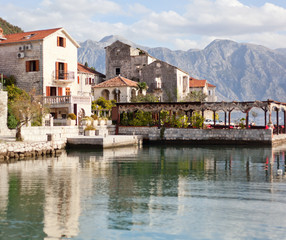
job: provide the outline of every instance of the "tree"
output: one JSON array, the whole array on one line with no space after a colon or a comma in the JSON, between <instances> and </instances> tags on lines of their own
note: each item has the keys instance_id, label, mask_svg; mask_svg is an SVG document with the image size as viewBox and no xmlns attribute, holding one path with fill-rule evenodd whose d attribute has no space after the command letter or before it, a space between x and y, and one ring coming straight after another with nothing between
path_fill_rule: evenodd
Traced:
<instances>
[{"instance_id":1,"label":"tree","mask_svg":"<svg viewBox=\"0 0 286 240\"><path fill-rule=\"evenodd\" d=\"M29 121L36 120L41 117L48 112L48 109L42 105L42 97L40 96L36 96L35 94L35 90L32 90L29 96L29 94L28 94L24 91L20 94L14 98L10 105L11 110L14 116L17 121L16 136L16 140L20 141L22 140L21 129L26 123L27 125Z\"/></svg>"},{"instance_id":2,"label":"tree","mask_svg":"<svg viewBox=\"0 0 286 240\"><path fill-rule=\"evenodd\" d=\"M153 94L149 94L143 95L144 94L140 94L131 98L131 102L159 102L159 101L158 97Z\"/></svg>"},{"instance_id":3,"label":"tree","mask_svg":"<svg viewBox=\"0 0 286 240\"><path fill-rule=\"evenodd\" d=\"M201 91L193 91L189 93L185 99L186 101L197 102L204 102L206 100L207 96L206 94L205 94Z\"/></svg>"},{"instance_id":4,"label":"tree","mask_svg":"<svg viewBox=\"0 0 286 240\"><path fill-rule=\"evenodd\" d=\"M103 97L101 97L96 100L92 102L92 110L108 109L112 109L113 106L114 108L116 101L117 100L107 100Z\"/></svg>"},{"instance_id":5,"label":"tree","mask_svg":"<svg viewBox=\"0 0 286 240\"><path fill-rule=\"evenodd\" d=\"M147 83L145 82L138 82L137 84L139 89L139 93L141 93L142 94L144 90L147 90L148 88Z\"/></svg>"}]
</instances>

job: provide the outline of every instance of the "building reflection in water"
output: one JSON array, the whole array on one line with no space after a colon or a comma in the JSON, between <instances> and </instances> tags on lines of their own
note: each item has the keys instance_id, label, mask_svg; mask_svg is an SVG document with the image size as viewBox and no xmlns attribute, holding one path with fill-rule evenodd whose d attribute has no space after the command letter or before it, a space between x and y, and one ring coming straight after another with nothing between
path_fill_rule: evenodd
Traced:
<instances>
[{"instance_id":1,"label":"building reflection in water","mask_svg":"<svg viewBox=\"0 0 286 240\"><path fill-rule=\"evenodd\" d=\"M162 224L158 217L158 213L164 214L166 218L172 218L168 214L184 215L186 210L186 202L189 197L197 198L216 197L216 192L205 192L205 184L212 184L216 182L231 184L235 182L276 182L285 180L286 146L277 148L209 147L146 147L142 149L134 147L99 150L85 150L64 152L62 156L40 160L22 161L12 164L0 164L0 221L7 222L18 219L28 222L33 226L34 235L41 239L58 239L62 237L71 238L80 235L90 223L94 221L94 228L129 230L137 229L141 226L147 226L151 229ZM13 228L2 224L1 233L12 234ZM19 227L19 231L25 232L25 226ZM282 174L277 174L278 169L282 169ZM84 220L79 220L82 215L86 216ZM177 228L180 231L180 223Z\"/></svg>"}]
</instances>

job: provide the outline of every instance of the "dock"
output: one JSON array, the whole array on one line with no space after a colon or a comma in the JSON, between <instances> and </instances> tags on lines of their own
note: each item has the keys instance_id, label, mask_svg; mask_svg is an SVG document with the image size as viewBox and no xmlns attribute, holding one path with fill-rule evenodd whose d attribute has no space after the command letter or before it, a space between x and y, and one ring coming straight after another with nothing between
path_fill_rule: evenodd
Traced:
<instances>
[{"instance_id":1,"label":"dock","mask_svg":"<svg viewBox=\"0 0 286 240\"><path fill-rule=\"evenodd\" d=\"M137 145L142 146L143 136L137 135L108 135L106 136L79 136L67 138L67 145L70 146L78 146L76 147L85 146L93 146L99 148L109 148L125 146Z\"/></svg>"}]
</instances>

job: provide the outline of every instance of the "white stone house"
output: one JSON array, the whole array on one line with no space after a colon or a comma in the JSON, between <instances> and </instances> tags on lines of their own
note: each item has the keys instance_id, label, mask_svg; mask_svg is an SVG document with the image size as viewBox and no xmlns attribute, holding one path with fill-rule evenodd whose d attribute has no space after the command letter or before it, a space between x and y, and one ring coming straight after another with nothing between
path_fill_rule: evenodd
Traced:
<instances>
[{"instance_id":1,"label":"white stone house","mask_svg":"<svg viewBox=\"0 0 286 240\"><path fill-rule=\"evenodd\" d=\"M207 80L200 80L190 77L189 82L189 91L191 92L196 91L200 91L207 95L206 100L206 102L215 102L217 101L217 97L215 92L216 86L213 85L207 82Z\"/></svg>"},{"instance_id":2,"label":"white stone house","mask_svg":"<svg viewBox=\"0 0 286 240\"><path fill-rule=\"evenodd\" d=\"M92 98L92 100L94 100L93 95L94 97L92 85L93 86L94 86L104 81L105 77L105 75L99 72L95 71L95 70L84 65L80 63L78 63L78 67L77 72L78 70L77 82L78 86L79 84L78 95L89 96L93 97Z\"/></svg>"},{"instance_id":3,"label":"white stone house","mask_svg":"<svg viewBox=\"0 0 286 240\"><path fill-rule=\"evenodd\" d=\"M77 84L77 51L79 45L67 32L64 28L57 28L53 29L35 31L6 35L0 34L0 72L8 76L13 74L16 79L16 85L24 90L29 91L35 88L37 94L43 95L45 103L49 104L51 112L55 119L65 119L68 113L74 113L77 115L82 112L87 115L91 115L91 97L81 93L81 89L79 84Z\"/></svg>"},{"instance_id":4,"label":"white stone house","mask_svg":"<svg viewBox=\"0 0 286 240\"><path fill-rule=\"evenodd\" d=\"M137 95L139 90L137 82L131 80L120 76L119 76L112 78L94 86L93 85L94 93L94 98L95 100L101 97L103 97L107 100L116 100L116 102L130 102L132 97Z\"/></svg>"},{"instance_id":5,"label":"white stone house","mask_svg":"<svg viewBox=\"0 0 286 240\"><path fill-rule=\"evenodd\" d=\"M136 48L134 48L127 44L117 41L106 47L106 75L107 79L120 75L132 80L139 82L146 82L148 86L148 93L154 93L162 101L166 102L183 100L189 94L189 74L178 68L169 64L169 63L159 60L149 55L146 51Z\"/></svg>"}]
</instances>

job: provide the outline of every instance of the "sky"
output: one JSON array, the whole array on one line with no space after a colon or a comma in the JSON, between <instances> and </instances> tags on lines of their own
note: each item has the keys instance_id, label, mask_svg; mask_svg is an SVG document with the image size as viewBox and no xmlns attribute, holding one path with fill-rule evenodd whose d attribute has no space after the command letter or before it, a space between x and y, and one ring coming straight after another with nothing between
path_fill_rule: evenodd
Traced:
<instances>
[{"instance_id":1,"label":"sky","mask_svg":"<svg viewBox=\"0 0 286 240\"><path fill-rule=\"evenodd\" d=\"M105 36L114 35L119 35L137 44L149 47L164 47L174 50L203 49L215 39L227 39L239 42L258 44L272 49L281 48L286 48L286 0L169 0L136 0L132 1L122 0L8 0L0 0L0 17L14 25L18 26L25 31L29 31L61 27L65 28L72 37L79 42L89 39L99 41Z\"/></svg>"}]
</instances>

